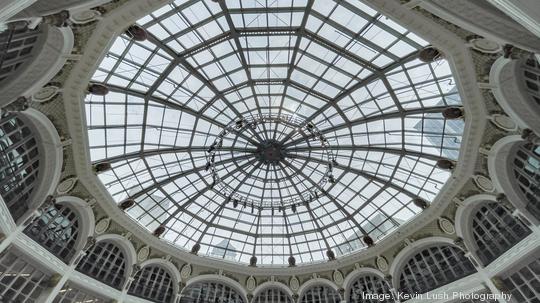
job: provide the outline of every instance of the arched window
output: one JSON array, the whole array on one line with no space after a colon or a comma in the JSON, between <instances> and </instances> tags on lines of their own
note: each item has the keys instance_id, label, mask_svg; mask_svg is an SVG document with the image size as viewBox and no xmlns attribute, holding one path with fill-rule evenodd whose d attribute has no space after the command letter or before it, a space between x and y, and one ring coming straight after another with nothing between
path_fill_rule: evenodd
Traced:
<instances>
[{"instance_id":1,"label":"arched window","mask_svg":"<svg viewBox=\"0 0 540 303\"><path fill-rule=\"evenodd\" d=\"M19 67L25 63L28 59L32 58L32 52L41 32L39 29L34 30L28 29L26 22L15 22L9 24L9 28L0 34L0 86L2 85L2 81L6 79L11 75L15 73Z\"/></svg>"},{"instance_id":2,"label":"arched window","mask_svg":"<svg viewBox=\"0 0 540 303\"><path fill-rule=\"evenodd\" d=\"M338 292L334 289L328 286L324 285L319 285L311 287L304 292L301 298L300 303L337 303L341 302L341 298Z\"/></svg>"},{"instance_id":3,"label":"arched window","mask_svg":"<svg viewBox=\"0 0 540 303\"><path fill-rule=\"evenodd\" d=\"M47 285L50 275L45 273L20 256L20 254L9 249L0 254L0 302L19 302L32 303L37 302L38 298Z\"/></svg>"},{"instance_id":4,"label":"arched window","mask_svg":"<svg viewBox=\"0 0 540 303\"><path fill-rule=\"evenodd\" d=\"M540 301L540 258L537 258L525 266L518 269L513 272L507 272L505 277L503 277L503 283L509 290L512 295L512 301L523 303L535 303Z\"/></svg>"},{"instance_id":5,"label":"arched window","mask_svg":"<svg viewBox=\"0 0 540 303\"><path fill-rule=\"evenodd\" d=\"M97 243L88 251L86 256L82 258L77 267L77 270L117 289L122 289L125 280L126 268L125 252L114 243L106 240L104 240Z\"/></svg>"},{"instance_id":6,"label":"arched window","mask_svg":"<svg viewBox=\"0 0 540 303\"><path fill-rule=\"evenodd\" d=\"M182 292L180 303L214 303L216 302L221 303L245 303L240 294L233 288L227 285L217 282L200 282L192 284L186 287Z\"/></svg>"},{"instance_id":7,"label":"arched window","mask_svg":"<svg viewBox=\"0 0 540 303\"><path fill-rule=\"evenodd\" d=\"M510 211L497 202L485 203L475 212L472 221L472 231L474 240L478 247L476 254L479 257L482 264L486 265L490 263L514 245L527 236L531 232L529 228L511 214Z\"/></svg>"},{"instance_id":8,"label":"arched window","mask_svg":"<svg viewBox=\"0 0 540 303\"><path fill-rule=\"evenodd\" d=\"M388 283L378 276L373 274L364 274L355 279L352 283L351 288L349 294L349 298L348 302L351 303L369 302L373 303L384 302L395 302ZM390 299L386 299L378 300L383 295L388 295ZM371 297L367 295L377 295L377 297Z\"/></svg>"},{"instance_id":9,"label":"arched window","mask_svg":"<svg viewBox=\"0 0 540 303\"><path fill-rule=\"evenodd\" d=\"M39 169L39 155L37 143L31 130L16 114L8 113L0 116L0 194L5 202L14 220L18 219L29 209L34 188L37 184Z\"/></svg>"},{"instance_id":10,"label":"arched window","mask_svg":"<svg viewBox=\"0 0 540 303\"><path fill-rule=\"evenodd\" d=\"M535 101L536 105L540 107L540 65L537 60L531 58L526 60L523 66L523 70L525 83L527 90L533 101Z\"/></svg>"},{"instance_id":11,"label":"arched window","mask_svg":"<svg viewBox=\"0 0 540 303\"><path fill-rule=\"evenodd\" d=\"M77 285L66 284L59 292L52 303L78 303L82 302L101 303L106 303L111 301L109 300L89 292L79 289Z\"/></svg>"},{"instance_id":12,"label":"arched window","mask_svg":"<svg viewBox=\"0 0 540 303\"><path fill-rule=\"evenodd\" d=\"M529 143L525 143L518 148L513 162L514 174L517 180L520 189L526 197L526 209L535 217L540 220L540 146Z\"/></svg>"},{"instance_id":13,"label":"arched window","mask_svg":"<svg viewBox=\"0 0 540 303\"><path fill-rule=\"evenodd\" d=\"M162 303L167 303L172 302L173 296L173 290L174 290L172 278L168 271L160 266L150 265L144 267L138 272L137 272L133 281L130 286L128 293L135 296L150 300L150 301Z\"/></svg>"},{"instance_id":14,"label":"arched window","mask_svg":"<svg viewBox=\"0 0 540 303\"><path fill-rule=\"evenodd\" d=\"M65 204L61 205L54 205L45 210L41 216L36 219L25 229L24 233L65 262L69 262L75 253L75 247L79 234L79 217L72 209Z\"/></svg>"},{"instance_id":15,"label":"arched window","mask_svg":"<svg viewBox=\"0 0 540 303\"><path fill-rule=\"evenodd\" d=\"M255 303L293 303L293 299L282 289L278 287L272 287L265 289L258 294L253 300L252 302Z\"/></svg>"},{"instance_id":16,"label":"arched window","mask_svg":"<svg viewBox=\"0 0 540 303\"><path fill-rule=\"evenodd\" d=\"M438 245L424 249L409 259L402 269L400 277L399 287L399 291L410 294L419 293L425 293L429 291L452 282L476 272L474 266L465 256L464 252L456 247L448 245Z\"/></svg>"}]
</instances>

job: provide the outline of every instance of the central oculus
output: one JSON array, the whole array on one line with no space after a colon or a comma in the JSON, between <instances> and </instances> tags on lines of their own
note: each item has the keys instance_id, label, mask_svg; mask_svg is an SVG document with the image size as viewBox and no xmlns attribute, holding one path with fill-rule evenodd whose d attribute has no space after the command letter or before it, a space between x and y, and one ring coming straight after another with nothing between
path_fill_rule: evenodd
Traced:
<instances>
[{"instance_id":1,"label":"central oculus","mask_svg":"<svg viewBox=\"0 0 540 303\"><path fill-rule=\"evenodd\" d=\"M332 172L333 166L337 163L327 140L323 133L312 123L290 115L261 115L235 119L224 127L208 147L206 157L207 161L206 168L208 174L210 186L236 207L252 207L275 208L279 210L289 207L295 209L298 205L307 203L327 194L325 188L328 183L334 183L334 178ZM230 173L230 166L240 168L241 172L232 177ZM315 159L309 170L306 169L306 156Z\"/></svg>"},{"instance_id":2,"label":"central oculus","mask_svg":"<svg viewBox=\"0 0 540 303\"><path fill-rule=\"evenodd\" d=\"M279 141L272 139L261 142L256 151L256 156L259 160L265 164L269 164L276 165L285 158L285 151L282 144Z\"/></svg>"}]
</instances>

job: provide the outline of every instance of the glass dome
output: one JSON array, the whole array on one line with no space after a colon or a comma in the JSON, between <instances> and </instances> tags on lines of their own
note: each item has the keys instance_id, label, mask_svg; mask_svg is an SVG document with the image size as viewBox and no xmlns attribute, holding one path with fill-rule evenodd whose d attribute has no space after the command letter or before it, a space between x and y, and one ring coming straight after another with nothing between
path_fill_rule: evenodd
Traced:
<instances>
[{"instance_id":1,"label":"glass dome","mask_svg":"<svg viewBox=\"0 0 540 303\"><path fill-rule=\"evenodd\" d=\"M429 44L383 15L358 1L177 1L137 21L149 33L146 41L135 41L126 36L117 37L91 80L109 86L110 93L105 96L88 95L85 101L90 152L93 162L110 162L113 169L98 176L117 203L132 198L136 203L125 212L152 233L161 225L166 229L160 237L188 251L196 250L199 255L248 264L254 255L258 265L286 265L292 255L298 265L327 260L330 249L337 258L364 248L363 236L368 235L376 242L422 211L410 201L417 196L431 202L450 176L449 172L436 168L438 159L457 159L463 131L463 120L445 120L441 113L444 109L461 103L448 63L442 59L427 63L418 59L418 53Z\"/></svg>"}]
</instances>

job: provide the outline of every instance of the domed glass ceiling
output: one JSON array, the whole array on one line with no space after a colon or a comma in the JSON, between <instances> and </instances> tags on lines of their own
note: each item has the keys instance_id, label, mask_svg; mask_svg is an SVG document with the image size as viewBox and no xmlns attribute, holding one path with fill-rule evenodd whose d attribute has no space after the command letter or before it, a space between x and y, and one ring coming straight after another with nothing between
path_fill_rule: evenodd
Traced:
<instances>
[{"instance_id":1,"label":"domed glass ceiling","mask_svg":"<svg viewBox=\"0 0 540 303\"><path fill-rule=\"evenodd\" d=\"M325 261L329 249L338 257L365 248L361 238L368 233L376 242L421 211L410 202L416 196L432 201L449 177L449 173L435 168L435 162L442 158L457 159L463 130L463 121L446 121L441 114L443 108L461 103L448 64L442 60L426 64L417 59L419 50L428 45L425 41L359 1L175 1L138 21L148 32L148 41L138 42L123 36L117 38L91 81L106 84L112 92L105 96L88 95L85 102L90 151L93 162L111 162L113 169L98 176L118 204L129 197L137 202L125 212L152 233L161 225L166 229L160 237L188 251L200 245L199 255L246 263L255 255L258 265L284 265L292 255L298 264Z\"/></svg>"}]
</instances>

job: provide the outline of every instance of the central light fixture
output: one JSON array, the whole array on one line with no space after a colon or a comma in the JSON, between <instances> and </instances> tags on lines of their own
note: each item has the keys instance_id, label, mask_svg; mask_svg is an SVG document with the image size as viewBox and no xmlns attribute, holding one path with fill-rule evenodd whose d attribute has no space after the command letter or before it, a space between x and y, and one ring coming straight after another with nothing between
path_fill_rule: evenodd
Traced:
<instances>
[{"instance_id":1,"label":"central light fixture","mask_svg":"<svg viewBox=\"0 0 540 303\"><path fill-rule=\"evenodd\" d=\"M212 187L217 189L220 193L226 197L226 201L238 201L235 205L255 207L276 208L281 211L288 207L295 210L298 205L306 204L327 194L324 188L328 183L334 183L333 168L337 162L328 141L322 132L312 123L291 115L261 115L238 119L231 122L223 129L207 149L207 161L206 170L210 172ZM237 144L239 137L251 137L250 143L253 148L244 148L245 152L252 153L259 162L258 167L275 176L273 182L280 182L280 179L289 177L283 172L290 161L294 161L297 147L302 147L302 153L313 151L317 154L323 164L319 166L317 173L322 176L318 182L309 188L284 198L278 197L270 199L255 199L248 193L242 193L222 180L221 172L223 167L219 167L216 157L222 150L225 140ZM247 177L257 179L258 170L246 171ZM232 158L240 157L240 152L232 152Z\"/></svg>"}]
</instances>

